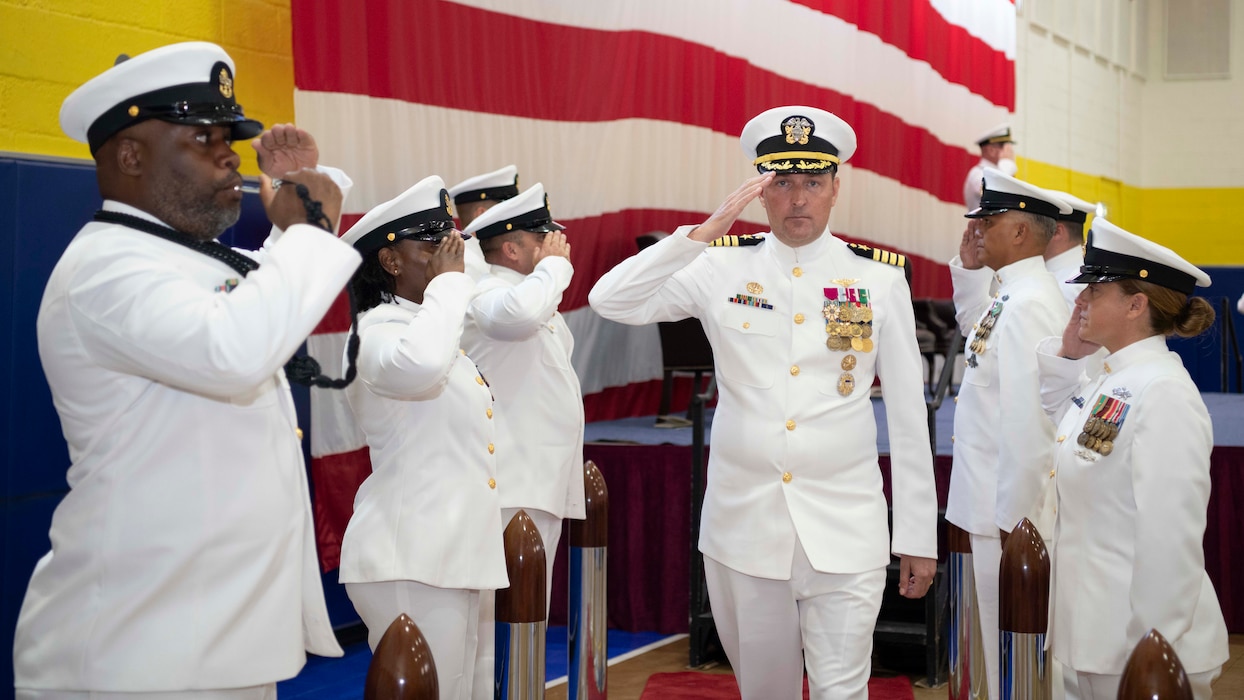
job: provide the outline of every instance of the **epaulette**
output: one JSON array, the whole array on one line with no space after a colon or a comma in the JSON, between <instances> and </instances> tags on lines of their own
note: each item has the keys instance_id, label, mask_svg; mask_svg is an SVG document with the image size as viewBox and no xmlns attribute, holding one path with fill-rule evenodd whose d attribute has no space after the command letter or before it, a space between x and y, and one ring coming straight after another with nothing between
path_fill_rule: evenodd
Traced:
<instances>
[{"instance_id":1,"label":"epaulette","mask_svg":"<svg viewBox=\"0 0 1244 700\"><path fill-rule=\"evenodd\" d=\"M716 239L709 243L709 247L730 247L755 246L764 243L765 238L763 236L745 235L729 235Z\"/></svg>"},{"instance_id":2,"label":"epaulette","mask_svg":"<svg viewBox=\"0 0 1244 700\"><path fill-rule=\"evenodd\" d=\"M855 243L848 243L848 247L858 256L902 268L910 285L912 274L910 262L905 255L894 252Z\"/></svg>"}]
</instances>

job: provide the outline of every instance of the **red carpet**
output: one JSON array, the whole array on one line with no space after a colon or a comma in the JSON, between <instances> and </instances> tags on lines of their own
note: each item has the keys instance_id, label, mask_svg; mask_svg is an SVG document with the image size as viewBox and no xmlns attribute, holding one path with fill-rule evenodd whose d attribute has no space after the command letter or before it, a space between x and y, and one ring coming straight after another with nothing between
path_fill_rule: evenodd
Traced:
<instances>
[{"instance_id":1,"label":"red carpet","mask_svg":"<svg viewBox=\"0 0 1244 700\"><path fill-rule=\"evenodd\" d=\"M734 676L730 674L709 674L691 671L668 673L655 673L648 679L640 700L738 700L740 696ZM878 678L870 678L868 686L870 700L913 700L914 696L909 679L904 677ZM806 678L803 698L808 699Z\"/></svg>"}]
</instances>

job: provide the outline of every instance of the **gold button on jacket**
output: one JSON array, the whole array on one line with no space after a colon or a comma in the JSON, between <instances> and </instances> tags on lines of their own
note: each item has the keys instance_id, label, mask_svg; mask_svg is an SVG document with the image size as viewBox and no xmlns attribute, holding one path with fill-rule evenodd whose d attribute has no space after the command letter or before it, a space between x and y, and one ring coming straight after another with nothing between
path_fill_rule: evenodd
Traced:
<instances>
[{"instance_id":1,"label":"gold button on jacket","mask_svg":"<svg viewBox=\"0 0 1244 700\"><path fill-rule=\"evenodd\" d=\"M782 481L785 483L789 483L793 480L793 475L789 472L785 472L782 476Z\"/></svg>"},{"instance_id":2,"label":"gold button on jacket","mask_svg":"<svg viewBox=\"0 0 1244 700\"><path fill-rule=\"evenodd\" d=\"M796 426L795 420L788 420L786 423L786 427L788 431L793 431Z\"/></svg>"}]
</instances>

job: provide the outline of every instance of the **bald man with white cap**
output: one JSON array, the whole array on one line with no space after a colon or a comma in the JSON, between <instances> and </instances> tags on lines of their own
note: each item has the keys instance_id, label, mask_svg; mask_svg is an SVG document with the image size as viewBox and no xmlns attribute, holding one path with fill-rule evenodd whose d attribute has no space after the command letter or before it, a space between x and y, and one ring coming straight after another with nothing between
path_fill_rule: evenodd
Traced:
<instances>
[{"instance_id":1,"label":"bald man with white cap","mask_svg":"<svg viewBox=\"0 0 1244 700\"><path fill-rule=\"evenodd\" d=\"M275 697L275 682L298 674L307 653L342 655L328 619L316 558L301 435L283 366L319 322L360 260L333 232L343 195L327 174L313 171L319 154L310 135L288 124L266 131L238 105L233 60L214 43L191 42L167 46L124 60L80 87L62 104L61 126L70 137L90 145L104 206L71 240L48 280L37 321L40 356L70 451L69 492L53 513L50 550L35 567L19 616L14 643L15 691L23 699L215 698L241 700ZM240 217L242 180L234 142L252 137L265 178L261 196L275 229L261 251L234 251L215 240ZM286 181L275 192L269 177Z\"/></svg>"}]
</instances>

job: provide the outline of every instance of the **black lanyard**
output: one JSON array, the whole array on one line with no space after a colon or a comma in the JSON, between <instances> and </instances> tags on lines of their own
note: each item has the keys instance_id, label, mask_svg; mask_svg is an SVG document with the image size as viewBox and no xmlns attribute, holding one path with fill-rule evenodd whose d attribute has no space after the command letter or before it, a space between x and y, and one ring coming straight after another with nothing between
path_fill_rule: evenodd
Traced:
<instances>
[{"instance_id":1,"label":"black lanyard","mask_svg":"<svg viewBox=\"0 0 1244 700\"><path fill-rule=\"evenodd\" d=\"M99 222L116 224L153 235L186 247L223 263L243 277L260 266L256 261L214 240L204 241L172 228L133 215L100 209L92 218ZM305 355L296 355L285 364L285 372L291 382L320 388L341 389L349 385L356 375L356 360L360 343L357 333L357 314L352 285L347 284L346 289L349 300L351 323L351 331L347 343L347 364L343 379L333 379L322 375L319 363L312 357Z\"/></svg>"}]
</instances>

